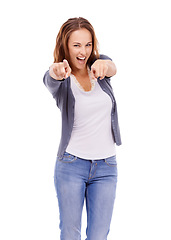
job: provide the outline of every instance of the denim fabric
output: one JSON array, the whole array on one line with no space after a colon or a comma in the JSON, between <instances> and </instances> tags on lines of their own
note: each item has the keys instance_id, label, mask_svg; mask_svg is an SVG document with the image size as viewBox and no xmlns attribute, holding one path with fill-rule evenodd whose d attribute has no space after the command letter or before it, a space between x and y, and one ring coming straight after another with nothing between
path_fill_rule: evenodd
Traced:
<instances>
[{"instance_id":1,"label":"denim fabric","mask_svg":"<svg viewBox=\"0 0 171 240\"><path fill-rule=\"evenodd\" d=\"M86 200L87 218L87 227L86 232L87 236L86 240L106 240L109 232L110 225L115 197L117 181L117 168L116 155L105 159L91 160L82 159L65 152L62 159L57 158L54 175L54 180L59 206L60 218L61 240L81 240L81 221L84 199Z\"/></svg>"}]
</instances>

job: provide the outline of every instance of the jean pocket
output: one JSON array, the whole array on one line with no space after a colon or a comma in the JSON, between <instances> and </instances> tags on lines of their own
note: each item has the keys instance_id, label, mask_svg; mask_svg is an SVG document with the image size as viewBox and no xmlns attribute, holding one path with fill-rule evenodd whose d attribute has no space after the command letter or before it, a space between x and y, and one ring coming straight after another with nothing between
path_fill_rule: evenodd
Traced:
<instances>
[{"instance_id":1,"label":"jean pocket","mask_svg":"<svg viewBox=\"0 0 171 240\"><path fill-rule=\"evenodd\" d=\"M77 158L77 157L69 153L65 152L62 159L58 159L58 161L68 163L74 162Z\"/></svg>"},{"instance_id":2,"label":"jean pocket","mask_svg":"<svg viewBox=\"0 0 171 240\"><path fill-rule=\"evenodd\" d=\"M108 166L113 167L117 166L116 155L105 159L105 162Z\"/></svg>"}]
</instances>

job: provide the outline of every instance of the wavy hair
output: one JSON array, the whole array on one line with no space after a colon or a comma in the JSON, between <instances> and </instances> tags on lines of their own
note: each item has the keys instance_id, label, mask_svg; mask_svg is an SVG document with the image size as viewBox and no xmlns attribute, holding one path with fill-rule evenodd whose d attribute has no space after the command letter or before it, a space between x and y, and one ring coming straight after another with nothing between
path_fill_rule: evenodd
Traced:
<instances>
[{"instance_id":1,"label":"wavy hair","mask_svg":"<svg viewBox=\"0 0 171 240\"><path fill-rule=\"evenodd\" d=\"M54 63L62 62L65 59L67 59L70 64L69 50L68 47L68 41L71 34L73 32L82 28L84 28L88 30L91 34L92 38L92 51L90 56L87 62L88 65L91 65L94 60L99 58L98 45L98 43L93 26L91 25L89 21L81 17L77 18L71 18L69 19L62 25L56 38L56 45L54 51Z\"/></svg>"}]
</instances>

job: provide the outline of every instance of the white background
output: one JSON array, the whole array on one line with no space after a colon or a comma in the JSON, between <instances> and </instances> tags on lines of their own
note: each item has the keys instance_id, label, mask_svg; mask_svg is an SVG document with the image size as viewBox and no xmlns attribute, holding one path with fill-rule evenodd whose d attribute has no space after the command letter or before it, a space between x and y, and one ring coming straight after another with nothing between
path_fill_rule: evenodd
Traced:
<instances>
[{"instance_id":1,"label":"white background","mask_svg":"<svg viewBox=\"0 0 171 240\"><path fill-rule=\"evenodd\" d=\"M117 150L118 172L119 170L117 193L109 240L145 240L157 239L171 240L170 226L171 220L171 196L170 192L171 174L171 153L170 142L171 130L170 125L171 121L170 106L171 101L170 92L171 70L171 45L170 24L171 20L169 0L156 1L149 0L77 1L34 0L26 1L17 0L15 1L2 1L0 8L0 21L1 25L0 64L1 71L0 80L0 111L1 115L0 134L1 141L0 160L0 211L1 225L0 238L4 240L14 239L21 240L52 240L59 239L59 221L57 200L53 180L54 165L61 132L61 123L60 112L57 108L52 97L43 84L43 75L52 63L56 37L60 27L68 18L81 16L87 18L94 26L100 46L100 52L111 57L115 63L118 70L117 75L112 78L112 82L118 106L119 120L123 144ZM82 232L82 239L85 239L86 217L84 208Z\"/></svg>"}]
</instances>

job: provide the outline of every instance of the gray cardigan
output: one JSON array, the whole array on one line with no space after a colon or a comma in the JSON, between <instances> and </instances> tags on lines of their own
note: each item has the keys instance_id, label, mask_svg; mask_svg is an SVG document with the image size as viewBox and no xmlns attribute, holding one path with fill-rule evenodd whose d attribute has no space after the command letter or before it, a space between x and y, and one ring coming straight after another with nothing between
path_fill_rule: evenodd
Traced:
<instances>
[{"instance_id":1,"label":"gray cardigan","mask_svg":"<svg viewBox=\"0 0 171 240\"><path fill-rule=\"evenodd\" d=\"M43 80L43 81L45 85L51 93L53 97L56 101L57 106L60 110L62 115L62 133L60 142L58 150L57 157L61 160L66 149L70 139L73 127L74 121L74 113L75 101L70 85L70 77L66 78L65 80L61 80L61 81L53 79L49 74L49 69L45 74ZM117 107L112 87L110 83L110 78L105 77L104 79L100 80L98 78L98 82L103 91L105 91L111 98L113 107L112 108L111 115L112 131L115 143L119 146L120 144L121 146L121 140L119 126L118 122ZM104 55L100 55L100 59L108 59L112 60L110 58Z\"/></svg>"}]
</instances>

